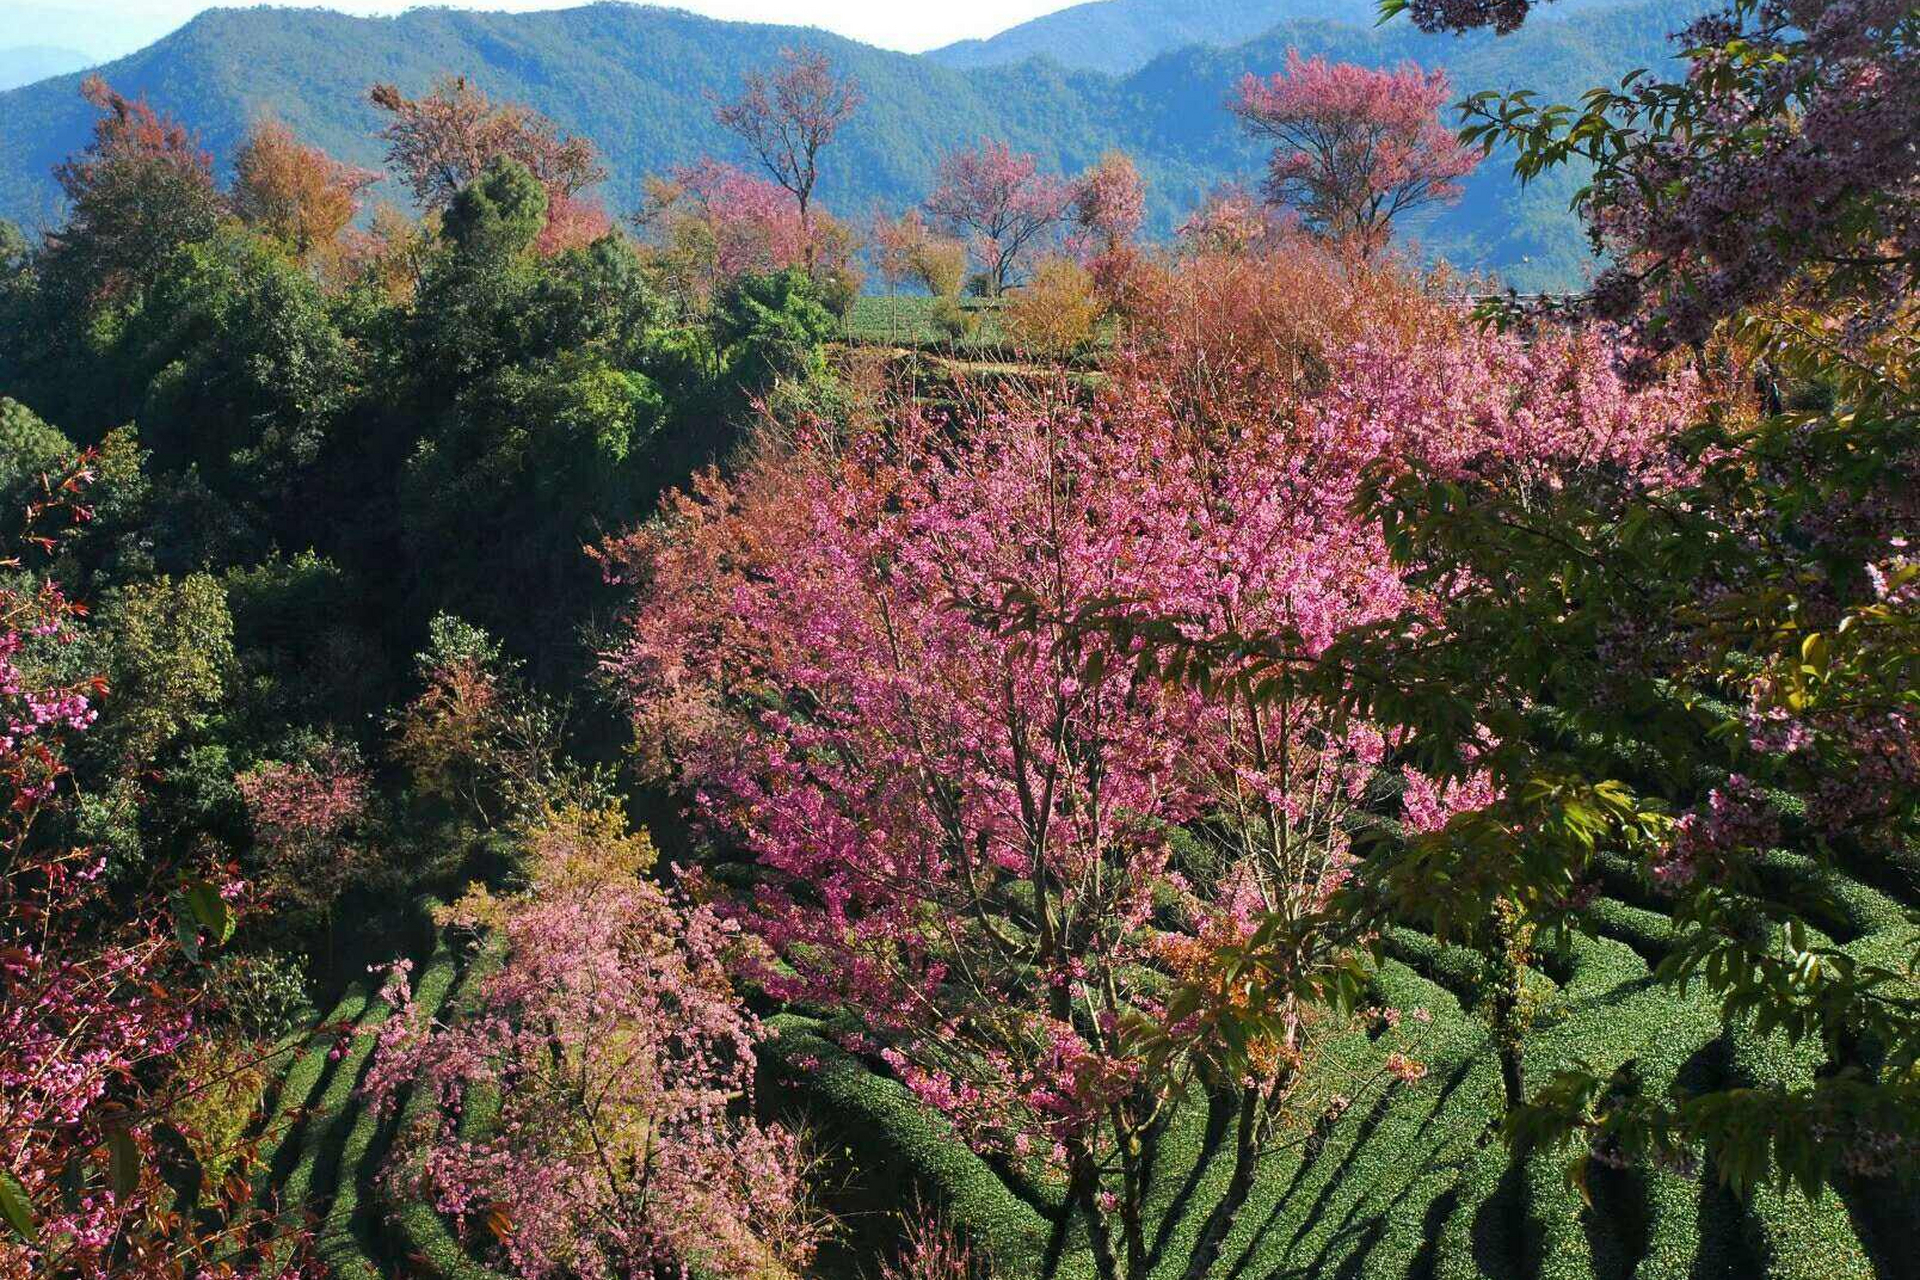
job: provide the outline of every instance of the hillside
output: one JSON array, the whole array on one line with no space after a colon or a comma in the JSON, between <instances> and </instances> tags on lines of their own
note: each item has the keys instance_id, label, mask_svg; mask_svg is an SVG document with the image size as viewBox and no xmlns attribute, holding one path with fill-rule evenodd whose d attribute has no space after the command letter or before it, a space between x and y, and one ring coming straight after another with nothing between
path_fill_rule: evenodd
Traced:
<instances>
[{"instance_id":1,"label":"hillside","mask_svg":"<svg viewBox=\"0 0 1920 1280\"><path fill-rule=\"evenodd\" d=\"M731 91L742 68L767 62L785 45L817 43L859 79L867 98L859 116L825 157L822 189L831 208L859 216L876 203L900 206L924 194L942 151L982 135L999 136L1059 170L1079 169L1116 145L1134 153L1149 181L1151 225L1163 233L1212 185L1256 172L1258 154L1237 135L1219 103L1241 72L1276 66L1289 46L1380 65L1408 57L1448 67L1461 87L1591 85L1661 58L1686 0L1647 0L1537 25L1511 37L1428 37L1403 22L1377 28L1296 17L1233 49L1192 48L1158 58L1123 78L1039 64L960 70L805 29L713 21L679 11L611 4L521 15L422 9L391 19L354 18L319 10L214 10L148 48L101 68L112 84L186 120L224 161L252 119L270 110L301 134L351 162L378 163L377 117L364 92L377 79L420 91L440 75L464 72L496 96L522 100L597 142L611 169L602 197L616 210L633 206L644 174L705 155L737 156L737 144L710 122L707 94ZM1497 269L1523 289L1576 282L1583 249L1566 209L1567 186L1521 192L1497 161L1474 179L1464 204L1413 230L1433 249L1465 265ZM32 227L48 225L58 210L49 168L84 142L91 118L72 74L0 95L0 214Z\"/></svg>"},{"instance_id":2,"label":"hillside","mask_svg":"<svg viewBox=\"0 0 1920 1280\"><path fill-rule=\"evenodd\" d=\"M1284 23L1319 20L1367 28L1375 22L1376 5L1369 0L1092 0L1030 20L988 38L959 41L924 55L944 65L963 68L1007 65L1043 56L1065 67L1125 75L1158 56L1194 45L1225 47L1248 41ZM1559 0L1538 21L1552 21L1576 13L1619 7L1620 0Z\"/></svg>"},{"instance_id":3,"label":"hillside","mask_svg":"<svg viewBox=\"0 0 1920 1280\"><path fill-rule=\"evenodd\" d=\"M1226 46L1254 38L1286 20L1313 19L1367 25L1373 8L1366 0L1190 0L1186 3L1170 3L1166 0L1093 0L1038 17L987 38L959 41L928 52L925 56L943 65L964 68L1010 64L1046 56L1064 66L1124 75L1158 56L1194 44Z\"/></svg>"}]
</instances>

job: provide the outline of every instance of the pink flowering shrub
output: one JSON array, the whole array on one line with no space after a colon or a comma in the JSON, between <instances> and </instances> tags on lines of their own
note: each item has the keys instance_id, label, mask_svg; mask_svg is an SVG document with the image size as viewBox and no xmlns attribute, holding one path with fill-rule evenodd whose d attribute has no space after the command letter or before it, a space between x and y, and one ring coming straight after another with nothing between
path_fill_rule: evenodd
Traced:
<instances>
[{"instance_id":1,"label":"pink flowering shrub","mask_svg":"<svg viewBox=\"0 0 1920 1280\"><path fill-rule=\"evenodd\" d=\"M1308 409L1361 423L1382 456L1409 449L1438 474L1499 480L1528 488L1554 489L1568 476L1604 471L1645 484L1671 485L1689 474L1671 450L1678 427L1700 410L1704 399L1698 378L1683 370L1647 387L1631 387L1617 368L1619 345L1603 327L1549 328L1528 337L1468 327L1436 342L1429 334L1385 333L1356 342L1334 356L1329 391Z\"/></svg>"},{"instance_id":2,"label":"pink flowering shrub","mask_svg":"<svg viewBox=\"0 0 1920 1280\"><path fill-rule=\"evenodd\" d=\"M173 904L108 894L101 855L35 835L36 820L61 806L68 744L91 726L105 683L53 684L44 675L48 648L70 644L77 606L51 584L0 587L0 795L0 1182L0 1277L13 1280L49 1275L189 1276L218 1265L231 1274L254 1274L235 1253L260 1227L247 1186L202 1188L197 1201L179 1201L155 1165L156 1132L165 1124L193 1133L183 1103L207 1083L172 1074L182 1054L204 1044L195 1020L196 990L180 955L197 955L202 938L224 942L241 885L182 877L183 893ZM77 498L88 474L81 470L30 512L30 520L50 524L85 517ZM34 533L27 541L50 551L59 536Z\"/></svg>"},{"instance_id":3,"label":"pink flowering shrub","mask_svg":"<svg viewBox=\"0 0 1920 1280\"><path fill-rule=\"evenodd\" d=\"M1375 784L1395 743L1286 690L1287 664L1311 663L1339 634L1414 604L1355 500L1368 467L1423 451L1465 458L1500 450L1540 464L1605 452L1587 439L1643 412L1640 403L1543 396L1538 428L1505 430L1516 397L1492 374L1454 388L1439 377L1499 355L1524 370L1527 349L1459 328L1434 337L1458 348L1400 391L1307 394L1271 376L1270 340L1221 345L1247 362L1208 361L1208 380L1157 376L1184 366L1172 344L1126 365L1095 404L1041 395L989 404L958 429L903 406L885 437L821 439L670 500L660 521L606 549L609 571L637 592L625 639L607 656L651 765L688 789L702 817L768 874L741 914L788 962L762 979L777 996L857 1012L871 1039L860 1042L979 1148L1052 1163L1084 1211L1131 1251L1152 1125L1180 1102L1192 1077L1245 1083L1255 1147L1290 1115L1319 1113L1301 1072L1355 942L1337 893L1351 871L1346 823L1382 797ZM1080 620L1129 610L1188 635L1284 635L1285 658L1224 664L1211 682L1166 684L1141 665L1138 640ZM1336 385L1373 368L1366 345L1327 345ZM1431 821L1486 797L1457 787L1425 801ZM1251 949L1250 938L1270 925L1290 946ZM1551 346L1533 381L1554 384ZM1230 1019L1243 1035L1211 1034Z\"/></svg>"},{"instance_id":4,"label":"pink flowering shrub","mask_svg":"<svg viewBox=\"0 0 1920 1280\"><path fill-rule=\"evenodd\" d=\"M452 1026L435 1024L412 1005L405 964L392 971L384 994L398 1011L384 1026L363 1090L380 1105L394 1108L409 1089L429 1089L439 1102L424 1131L403 1136L384 1175L400 1196L426 1198L471 1236L490 1231L513 1271L524 1276L616 1277L693 1270L706 1276L745 1278L799 1272L811 1255L819 1230L807 1207L797 1135L753 1117L754 1043L765 1033L734 995L726 961L739 944L737 928L703 907L687 906L632 872L636 853L619 840L603 852L566 837L535 842L535 883L526 895L502 901L481 894L453 913L452 922L497 928L505 961L480 981L477 1007ZM463 1098L476 1087L498 1091L499 1124L485 1137L461 1137L456 1123Z\"/></svg>"}]
</instances>

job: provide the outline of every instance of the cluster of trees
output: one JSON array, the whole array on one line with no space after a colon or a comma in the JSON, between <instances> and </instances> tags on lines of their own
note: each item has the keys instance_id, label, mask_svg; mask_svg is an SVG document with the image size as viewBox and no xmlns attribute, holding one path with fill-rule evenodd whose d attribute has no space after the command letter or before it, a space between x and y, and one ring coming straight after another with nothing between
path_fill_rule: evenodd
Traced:
<instances>
[{"instance_id":1,"label":"cluster of trees","mask_svg":"<svg viewBox=\"0 0 1920 1280\"><path fill-rule=\"evenodd\" d=\"M891 294L909 283L942 301L934 321L952 337L966 337L973 321L957 303L963 289L996 299L1013 292L1006 325L1017 342L1038 354L1063 355L1085 346L1104 317L1126 318L1140 305L1148 256L1138 241L1145 210L1143 182L1131 158L1115 150L1073 178L1044 172L1036 158L989 138L944 154L923 204L894 216L877 212L860 231L828 214L815 199L820 155L859 106L860 89L815 51L786 51L776 71L749 76L742 96L715 104L715 119L746 142L762 173L709 159L648 181L645 205L635 217L684 293L704 300L740 272L804 268L836 310L844 311L861 287L861 250ZM1452 91L1445 76L1408 64L1388 72L1290 55L1287 69L1262 82L1248 76L1231 107L1250 133L1274 144L1260 220L1278 231L1292 224L1364 257L1386 249L1396 217L1434 202L1455 199L1482 152L1456 139L1438 118Z\"/></svg>"},{"instance_id":2,"label":"cluster of trees","mask_svg":"<svg viewBox=\"0 0 1920 1280\"><path fill-rule=\"evenodd\" d=\"M378 938L393 903L512 848L531 795L585 795L561 756L611 757L614 735L570 719L555 692L583 679L593 659L586 631L607 594L582 546L642 518L661 490L730 449L747 406L788 382L830 394L820 347L837 325L806 272L741 273L695 308L586 193L602 172L590 145L456 80L417 100L377 86L391 173L415 196L415 212L366 207L378 175L341 164L269 119L245 138L225 184L186 128L90 79L83 91L102 113L89 147L59 168L70 215L39 244L0 227L0 453L8 814L0 885L1 1021L0 1272L158 1275L303 1267L299 1217L259 1213L252 1116L289 1040ZM685 981L713 989L710 963ZM430 629L432 663L411 657ZM769 1135L764 1160L787 1159Z\"/></svg>"},{"instance_id":3,"label":"cluster of trees","mask_svg":"<svg viewBox=\"0 0 1920 1280\"><path fill-rule=\"evenodd\" d=\"M828 1235L802 1136L755 1107L760 1009L801 1010L1007 1169L1060 1190L1104 1278L1138 1280L1158 1266L1148 1215L1155 1148L1183 1108L1224 1107L1226 1190L1182 1262L1190 1280L1209 1276L1267 1157L1351 1107L1423 1087L1425 1010L1384 1005L1368 977L1386 921L1412 918L1479 951L1510 1140L1587 1163L1709 1164L1735 1189L1910 1172L1920 1125L1920 936L1868 955L1831 941L1816 897L1780 893L1761 863L1775 844L1898 879L1920 834L1920 508L1915 346L1920 160L1883 125L1920 92L1912 11L1810 0L1789 14L1739 1L1692 32L1694 74L1561 108L1486 98L1464 142L1436 124L1444 79L1301 60L1241 87L1233 109L1275 148L1263 197L1219 191L1165 253L1140 246L1140 177L1119 154L1069 182L991 141L949 156L923 209L873 222L870 251L884 281L957 293L971 254L991 292L1031 275L1008 311L1035 348L1070 352L1100 314L1129 319L1103 379L1016 378L944 407L841 377L824 349L854 291L858 237L818 200L818 160L860 98L818 55L794 53L715 109L767 175L709 162L653 184L633 237L596 202L593 148L457 79L418 99L376 86L391 166L418 208L362 210L374 179L262 122L225 187L184 128L90 80L97 136L59 171L72 215L45 243L0 242L0 684L7 805L0 856L0 1274L285 1274L307 1265L297 1216L259 1212L248 1135L276 1051L369 940L338 927L396 897L473 882L440 923L484 940L460 1017L430 1015L396 964L364 1092L399 1115L387 1182L455 1219L471 1245L523 1275L798 1274ZM1583 927L1601 857L1625 858L1669 905L1675 941L1656 978L1712 990L1727 1021L1781 1034L1821 1057L1807 1078L1651 1097L1626 1069L1528 1080L1522 973L1544 938ZM1449 192L1496 138L1532 173L1582 154L1597 166L1584 206L1619 262L1571 313L1461 312L1451 282L1388 251L1393 219ZM660 868L618 756L691 811L687 861ZM1822 169L1818 217L1713 218L1825 160L1839 139L1862 167ZM985 1263L922 1222L901 1265L926 1275ZM1525 11L1474 3L1413 5L1425 26L1513 25ZM1325 1047L1361 1029L1387 1042L1377 1072L1338 1071Z\"/></svg>"}]
</instances>

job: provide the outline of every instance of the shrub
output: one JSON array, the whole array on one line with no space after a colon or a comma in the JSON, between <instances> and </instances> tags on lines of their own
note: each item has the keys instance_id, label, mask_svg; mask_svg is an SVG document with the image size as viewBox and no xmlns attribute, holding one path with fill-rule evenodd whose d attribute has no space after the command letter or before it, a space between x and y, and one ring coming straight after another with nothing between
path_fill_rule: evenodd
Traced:
<instances>
[{"instance_id":1,"label":"shrub","mask_svg":"<svg viewBox=\"0 0 1920 1280\"><path fill-rule=\"evenodd\" d=\"M1000 318L1003 327L1019 346L1033 354L1061 358L1085 349L1092 342L1103 307L1095 294L1092 272L1067 257L1045 258L1036 268L1030 281L1013 293Z\"/></svg>"},{"instance_id":2,"label":"shrub","mask_svg":"<svg viewBox=\"0 0 1920 1280\"><path fill-rule=\"evenodd\" d=\"M978 316L962 306L956 298L943 295L938 298L928 312L927 319L932 328L952 342L958 343L972 336L978 329Z\"/></svg>"}]
</instances>

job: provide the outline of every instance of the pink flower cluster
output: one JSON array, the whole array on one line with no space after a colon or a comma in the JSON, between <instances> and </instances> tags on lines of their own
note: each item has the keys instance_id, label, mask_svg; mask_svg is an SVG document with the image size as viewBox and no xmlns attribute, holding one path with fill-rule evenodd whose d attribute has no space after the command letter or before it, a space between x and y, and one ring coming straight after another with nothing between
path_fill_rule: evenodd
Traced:
<instances>
[{"instance_id":1,"label":"pink flower cluster","mask_svg":"<svg viewBox=\"0 0 1920 1280\"><path fill-rule=\"evenodd\" d=\"M480 981L478 1008L452 1026L435 1024L411 1003L407 971L396 966L384 992L398 1010L384 1025L363 1089L382 1106L395 1107L410 1089L429 1089L440 1102L426 1131L399 1145L385 1175L403 1195L424 1197L467 1227L488 1226L516 1273L530 1278L562 1274L595 1280L679 1270L739 1279L799 1271L818 1237L805 1207L795 1135L753 1118L754 1043L765 1033L734 995L725 965L737 931L706 909L680 906L649 882L621 874L596 883L569 882L511 901L498 925L506 951L503 965ZM459 1134L458 1110L476 1087L496 1090L501 1100L498 1126L484 1138Z\"/></svg>"},{"instance_id":2,"label":"pink flower cluster","mask_svg":"<svg viewBox=\"0 0 1920 1280\"><path fill-rule=\"evenodd\" d=\"M1423 204L1458 199L1461 181L1479 165L1481 151L1463 144L1439 119L1439 111L1450 103L1452 89L1444 71L1425 71L1410 61L1391 71L1301 56L1289 48L1285 70L1265 79L1249 74L1242 79L1231 108L1251 134L1274 143L1266 184L1267 199L1275 205L1297 209L1311 226L1337 239L1354 238L1368 251L1381 246L1396 216Z\"/></svg>"},{"instance_id":3,"label":"pink flower cluster","mask_svg":"<svg viewBox=\"0 0 1920 1280\"><path fill-rule=\"evenodd\" d=\"M1731 860L1753 857L1768 851L1779 838L1779 816L1764 791L1743 775L1733 774L1721 785L1711 790L1704 806L1679 817L1671 843L1652 868L1655 883L1678 891L1703 873L1716 874Z\"/></svg>"}]
</instances>

